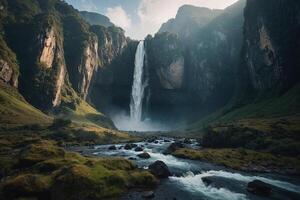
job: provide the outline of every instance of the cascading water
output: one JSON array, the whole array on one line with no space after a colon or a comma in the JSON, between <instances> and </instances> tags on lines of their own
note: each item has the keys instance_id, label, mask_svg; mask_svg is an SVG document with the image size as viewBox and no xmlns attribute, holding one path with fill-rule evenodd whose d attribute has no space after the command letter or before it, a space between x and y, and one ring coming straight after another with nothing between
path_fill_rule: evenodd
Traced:
<instances>
[{"instance_id":1,"label":"cascading water","mask_svg":"<svg viewBox=\"0 0 300 200\"><path fill-rule=\"evenodd\" d=\"M144 67L144 60L145 56L144 41L140 41L138 45L137 50L135 56L135 66L134 73L132 90L130 106L130 117L132 121L136 122L140 122L142 119L142 110L143 102L144 92L146 85L143 81Z\"/></svg>"}]
</instances>

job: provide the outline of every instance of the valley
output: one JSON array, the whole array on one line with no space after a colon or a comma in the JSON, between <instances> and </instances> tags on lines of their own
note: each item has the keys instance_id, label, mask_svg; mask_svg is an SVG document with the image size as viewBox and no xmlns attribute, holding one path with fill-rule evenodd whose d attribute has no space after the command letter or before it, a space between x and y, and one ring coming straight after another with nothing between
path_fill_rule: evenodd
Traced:
<instances>
[{"instance_id":1,"label":"valley","mask_svg":"<svg viewBox=\"0 0 300 200\"><path fill-rule=\"evenodd\" d=\"M56 0L0 0L0 200L93 200L106 199L137 200L141 199L206 200L253 200L282 199L293 200L300 199L300 67L300 3L293 0L240 0L223 9L216 9L185 5L178 8L176 16L162 24L158 31L139 40L128 37L123 29L112 22L110 18L95 12L79 11L66 1Z\"/></svg>"}]
</instances>

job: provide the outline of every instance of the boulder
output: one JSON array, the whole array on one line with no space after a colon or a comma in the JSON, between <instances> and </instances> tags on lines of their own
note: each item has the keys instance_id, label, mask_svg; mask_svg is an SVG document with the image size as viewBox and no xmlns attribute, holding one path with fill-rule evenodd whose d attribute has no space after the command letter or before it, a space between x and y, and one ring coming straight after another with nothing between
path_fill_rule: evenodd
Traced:
<instances>
[{"instance_id":1,"label":"boulder","mask_svg":"<svg viewBox=\"0 0 300 200\"><path fill-rule=\"evenodd\" d=\"M150 167L148 167L151 173L158 178L169 178L167 177L171 176L171 172L170 172L168 167L164 162L160 161L156 161L150 165L148 166Z\"/></svg>"},{"instance_id":2,"label":"boulder","mask_svg":"<svg viewBox=\"0 0 300 200\"><path fill-rule=\"evenodd\" d=\"M139 158L145 159L149 159L151 157L150 154L149 154L145 152L137 155Z\"/></svg>"},{"instance_id":3,"label":"boulder","mask_svg":"<svg viewBox=\"0 0 300 200\"><path fill-rule=\"evenodd\" d=\"M247 191L256 195L261 196L265 196L267 197L271 195L272 187L271 189L270 185L259 180L255 180L250 182L249 182L247 186Z\"/></svg>"},{"instance_id":4,"label":"boulder","mask_svg":"<svg viewBox=\"0 0 300 200\"><path fill-rule=\"evenodd\" d=\"M144 150L143 149L142 147L136 147L135 150L136 152L140 152Z\"/></svg>"},{"instance_id":5,"label":"boulder","mask_svg":"<svg viewBox=\"0 0 300 200\"><path fill-rule=\"evenodd\" d=\"M154 198L155 196L154 192L152 191L149 191L142 193L142 197L148 199Z\"/></svg>"},{"instance_id":6,"label":"boulder","mask_svg":"<svg viewBox=\"0 0 300 200\"><path fill-rule=\"evenodd\" d=\"M134 148L138 146L135 144L128 143L130 144L126 144L124 147L124 149L129 150Z\"/></svg>"},{"instance_id":7,"label":"boulder","mask_svg":"<svg viewBox=\"0 0 300 200\"><path fill-rule=\"evenodd\" d=\"M116 146L114 145L110 146L109 145L108 150L117 150Z\"/></svg>"},{"instance_id":8,"label":"boulder","mask_svg":"<svg viewBox=\"0 0 300 200\"><path fill-rule=\"evenodd\" d=\"M169 154L173 152L177 149L182 148L184 148L184 145L180 142L176 142L171 144L170 145L164 152L164 154Z\"/></svg>"}]
</instances>

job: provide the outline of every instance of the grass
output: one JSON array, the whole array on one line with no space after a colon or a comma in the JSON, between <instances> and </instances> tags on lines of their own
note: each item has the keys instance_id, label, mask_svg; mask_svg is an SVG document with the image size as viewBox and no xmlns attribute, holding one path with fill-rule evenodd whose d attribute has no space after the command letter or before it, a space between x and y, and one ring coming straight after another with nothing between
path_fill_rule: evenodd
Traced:
<instances>
[{"instance_id":1,"label":"grass","mask_svg":"<svg viewBox=\"0 0 300 200\"><path fill-rule=\"evenodd\" d=\"M172 154L177 157L203 161L225 166L234 169L238 170L253 171L259 171L263 172L272 171L282 173L289 173L300 174L300 160L296 158L279 156L275 156L269 153L259 152L250 150L240 149L229 149L231 148L223 149L211 149L195 150L183 148L175 150Z\"/></svg>"},{"instance_id":2,"label":"grass","mask_svg":"<svg viewBox=\"0 0 300 200\"><path fill-rule=\"evenodd\" d=\"M262 100L257 100L253 102L243 106L239 107L226 106L218 111L190 125L186 130L192 132L196 130L200 130L208 125L221 124L244 120L245 121L253 121L260 126L262 121L282 118L286 118L288 120L291 118L299 118L300 106L300 84L298 84L284 94L274 97L269 97ZM299 129L299 126L296 127Z\"/></svg>"},{"instance_id":3,"label":"grass","mask_svg":"<svg viewBox=\"0 0 300 200\"><path fill-rule=\"evenodd\" d=\"M6 85L2 83L0 83L0 126L4 126L6 127L11 125L16 126L16 125L33 124L47 124L51 123L52 119L37 109L32 106L28 103L25 100L18 92L15 88Z\"/></svg>"},{"instance_id":4,"label":"grass","mask_svg":"<svg viewBox=\"0 0 300 200\"><path fill-rule=\"evenodd\" d=\"M90 124L93 126L97 125L96 126L114 129L115 127L112 121L107 117L101 113L99 112L93 107L77 95L77 94L69 85L69 83L67 83L62 92L62 104L58 110L57 111L57 116L62 118L69 119L75 122L85 124Z\"/></svg>"}]
</instances>

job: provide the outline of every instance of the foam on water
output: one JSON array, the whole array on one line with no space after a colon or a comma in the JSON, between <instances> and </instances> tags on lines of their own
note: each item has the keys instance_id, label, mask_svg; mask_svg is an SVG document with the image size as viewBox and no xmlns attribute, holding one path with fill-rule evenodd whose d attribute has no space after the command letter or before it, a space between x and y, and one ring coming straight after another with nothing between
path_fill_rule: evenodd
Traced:
<instances>
[{"instance_id":1,"label":"foam on water","mask_svg":"<svg viewBox=\"0 0 300 200\"><path fill-rule=\"evenodd\" d=\"M246 195L239 193L235 193L228 190L224 188L216 188L208 186L208 187L204 184L201 178L206 176L204 175L206 174L201 174L195 175L191 172L187 172L184 176L180 177L170 177L170 181L175 182L183 187L190 192L195 193L200 193L205 196L215 200L247 200L247 199Z\"/></svg>"},{"instance_id":2,"label":"foam on water","mask_svg":"<svg viewBox=\"0 0 300 200\"><path fill-rule=\"evenodd\" d=\"M201 177L214 176L237 180L237 181L250 182L254 180L259 180L264 182L278 187L283 189L298 193L300 193L300 186L294 185L294 184L283 181L271 179L259 176L248 176L237 173L233 173L220 170L221 171L215 171L211 170L213 171L208 171L204 173L201 174Z\"/></svg>"}]
</instances>

